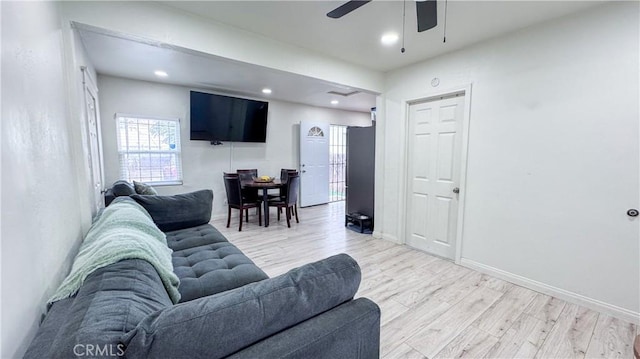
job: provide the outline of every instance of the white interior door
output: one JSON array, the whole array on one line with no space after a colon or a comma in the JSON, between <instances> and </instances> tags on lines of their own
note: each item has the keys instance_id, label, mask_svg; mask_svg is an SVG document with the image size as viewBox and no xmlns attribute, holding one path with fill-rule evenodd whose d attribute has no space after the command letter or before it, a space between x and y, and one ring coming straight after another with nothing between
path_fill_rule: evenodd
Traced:
<instances>
[{"instance_id":1,"label":"white interior door","mask_svg":"<svg viewBox=\"0 0 640 359\"><path fill-rule=\"evenodd\" d=\"M407 232L406 243L411 246L447 258L454 259L455 254L458 208L462 139L462 122L464 110L464 96L409 105L408 167Z\"/></svg>"},{"instance_id":2,"label":"white interior door","mask_svg":"<svg viewBox=\"0 0 640 359\"><path fill-rule=\"evenodd\" d=\"M85 103L85 116L88 138L88 159L92 183L95 208L96 212L104 206L102 191L103 189L103 164L100 127L98 103L97 88L86 71L83 71L83 79Z\"/></svg>"},{"instance_id":3,"label":"white interior door","mask_svg":"<svg viewBox=\"0 0 640 359\"><path fill-rule=\"evenodd\" d=\"M327 203L329 202L329 125L310 122L302 121L300 125L300 205L303 207Z\"/></svg>"}]
</instances>

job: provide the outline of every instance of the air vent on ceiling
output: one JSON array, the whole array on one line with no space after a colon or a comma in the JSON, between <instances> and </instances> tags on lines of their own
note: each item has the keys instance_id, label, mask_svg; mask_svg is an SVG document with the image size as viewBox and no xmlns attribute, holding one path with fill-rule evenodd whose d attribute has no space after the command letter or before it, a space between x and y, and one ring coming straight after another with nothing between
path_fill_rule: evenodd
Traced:
<instances>
[{"instance_id":1,"label":"air vent on ceiling","mask_svg":"<svg viewBox=\"0 0 640 359\"><path fill-rule=\"evenodd\" d=\"M347 93L344 93L336 91L329 91L328 94L337 95L341 95L339 96L347 97L358 93L361 91L355 91Z\"/></svg>"}]
</instances>

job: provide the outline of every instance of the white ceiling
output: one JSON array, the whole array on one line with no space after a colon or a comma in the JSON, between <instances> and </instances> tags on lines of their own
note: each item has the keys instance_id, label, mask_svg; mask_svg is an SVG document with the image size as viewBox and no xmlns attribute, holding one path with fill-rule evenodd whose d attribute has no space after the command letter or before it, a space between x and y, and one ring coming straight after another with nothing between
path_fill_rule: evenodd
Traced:
<instances>
[{"instance_id":1,"label":"white ceiling","mask_svg":"<svg viewBox=\"0 0 640 359\"><path fill-rule=\"evenodd\" d=\"M403 1L374 0L339 19L327 18L326 13L347 1L171 1L162 3L172 7L287 43L292 44L369 68L386 72L507 33L604 3L600 1L525 1L521 0L499 1L475 0L471 1L449 0L447 4L447 42L443 43L444 13L445 1L438 0L438 26L422 33L417 32L415 3L411 0L406 1L405 53L400 53L401 41L393 47L381 46L380 39L383 33L389 31L402 32Z\"/></svg>"},{"instance_id":2,"label":"white ceiling","mask_svg":"<svg viewBox=\"0 0 640 359\"><path fill-rule=\"evenodd\" d=\"M444 1L438 0L438 27L421 33L416 32L415 5L411 0L406 1L406 18L405 53L400 53L401 41L391 47L381 46L380 41L381 34L388 31L402 32L402 1L375 0L339 19L330 19L325 15L344 1L305 1L174 1L160 3L177 11L186 12L279 41L315 51L318 55L333 57L378 71L389 71L557 17L576 12L603 3L599 1L484 1L480 0L470 1L449 0L447 6L447 43L442 42L444 18ZM167 83L268 100L274 99L324 107L366 112L375 105L376 93L358 93L347 97L327 94L331 91L348 93L356 90L346 86L277 70L231 60L175 46L142 40L134 35L115 34L108 31L81 24L75 24L90 59L98 72L103 74L149 81ZM161 80L152 74L157 68L166 71L170 76ZM270 95L263 95L261 89L268 86L274 92ZM338 105L329 104L332 99L340 100Z\"/></svg>"},{"instance_id":3,"label":"white ceiling","mask_svg":"<svg viewBox=\"0 0 640 359\"><path fill-rule=\"evenodd\" d=\"M348 96L328 94L329 90L344 94L356 92L354 88L286 72L231 60L197 52L192 50L162 44L145 42L138 39L133 39L114 34L81 24L74 24L79 33L88 55L97 72L102 74L147 81L181 85L198 89L206 89L227 94L243 96L267 100L272 99L305 104L315 106L362 112L368 112L375 106L376 94L358 92ZM162 70L168 73L169 77L159 78L154 75L154 70ZM266 95L261 92L264 87L272 89L272 94ZM331 100L339 100L338 105L332 105Z\"/></svg>"}]
</instances>

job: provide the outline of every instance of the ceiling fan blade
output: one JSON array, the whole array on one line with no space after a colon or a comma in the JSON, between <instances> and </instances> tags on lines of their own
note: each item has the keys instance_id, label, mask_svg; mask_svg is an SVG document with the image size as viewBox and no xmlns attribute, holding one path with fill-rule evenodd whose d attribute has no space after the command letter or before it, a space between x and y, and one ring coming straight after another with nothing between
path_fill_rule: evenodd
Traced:
<instances>
[{"instance_id":1,"label":"ceiling fan blade","mask_svg":"<svg viewBox=\"0 0 640 359\"><path fill-rule=\"evenodd\" d=\"M417 18L418 32L422 32L431 29L437 25L437 0L426 0L424 1L416 1L416 8Z\"/></svg>"},{"instance_id":2,"label":"ceiling fan blade","mask_svg":"<svg viewBox=\"0 0 640 359\"><path fill-rule=\"evenodd\" d=\"M328 13L327 12L327 16L331 18L339 18L353 11L371 1L372 0L351 0L333 10Z\"/></svg>"}]
</instances>

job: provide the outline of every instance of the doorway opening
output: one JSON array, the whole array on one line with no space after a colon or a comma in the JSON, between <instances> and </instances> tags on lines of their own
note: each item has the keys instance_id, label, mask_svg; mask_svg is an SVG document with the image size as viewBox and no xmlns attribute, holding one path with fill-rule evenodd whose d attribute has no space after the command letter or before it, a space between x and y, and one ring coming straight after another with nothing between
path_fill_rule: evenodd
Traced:
<instances>
[{"instance_id":1,"label":"doorway opening","mask_svg":"<svg viewBox=\"0 0 640 359\"><path fill-rule=\"evenodd\" d=\"M344 201L346 197L346 151L347 147L346 140L347 126L341 125L330 125L329 148L329 164L330 174L329 178L330 182L329 189L329 198L330 202Z\"/></svg>"}]
</instances>

